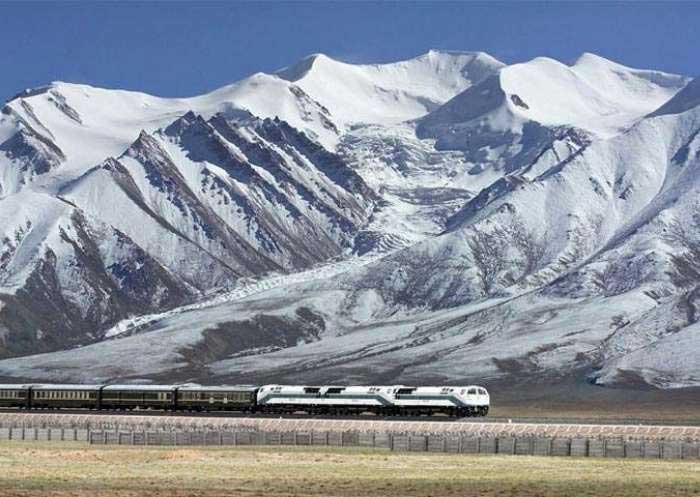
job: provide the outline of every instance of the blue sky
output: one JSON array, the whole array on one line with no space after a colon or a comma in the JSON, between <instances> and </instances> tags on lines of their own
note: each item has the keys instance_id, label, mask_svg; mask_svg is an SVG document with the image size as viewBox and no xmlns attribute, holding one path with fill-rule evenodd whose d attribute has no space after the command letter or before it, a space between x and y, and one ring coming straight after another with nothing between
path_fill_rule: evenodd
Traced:
<instances>
[{"instance_id":1,"label":"blue sky","mask_svg":"<svg viewBox=\"0 0 700 497\"><path fill-rule=\"evenodd\" d=\"M671 3L667 2L487 2L460 3L438 2L367 2L329 3L314 2L254 3L232 2L98 2L0 2L0 100L8 98L20 90L58 80L86 83L105 87L134 89L164 96L188 96L208 91L258 71L274 71L311 53L322 52L335 58L353 62L383 62L409 58L431 49L482 50L510 64L544 54L569 63L586 50L634 67L661 69L695 76L700 74L700 27L700 2Z\"/></svg>"}]
</instances>

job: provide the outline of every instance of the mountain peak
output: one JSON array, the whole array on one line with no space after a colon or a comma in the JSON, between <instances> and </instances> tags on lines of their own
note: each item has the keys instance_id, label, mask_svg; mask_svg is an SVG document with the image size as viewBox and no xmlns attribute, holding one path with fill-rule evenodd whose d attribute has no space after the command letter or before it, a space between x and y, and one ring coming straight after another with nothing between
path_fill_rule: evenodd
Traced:
<instances>
[{"instance_id":1,"label":"mountain peak","mask_svg":"<svg viewBox=\"0 0 700 497\"><path fill-rule=\"evenodd\" d=\"M314 53L303 58L295 64L286 67L275 72L274 74L283 79L291 82L295 82L304 77L312 68L317 61L328 61L335 62L334 60L322 53Z\"/></svg>"},{"instance_id":2,"label":"mountain peak","mask_svg":"<svg viewBox=\"0 0 700 497\"><path fill-rule=\"evenodd\" d=\"M426 58L433 57L431 58L442 57L450 57L471 56L477 58L487 58L491 59L496 60L494 57L487 53L482 51L454 50L442 49L437 49L431 48L427 52L416 57L414 59Z\"/></svg>"},{"instance_id":3,"label":"mountain peak","mask_svg":"<svg viewBox=\"0 0 700 497\"><path fill-rule=\"evenodd\" d=\"M31 97L37 95L43 94L47 92L55 86L55 82L51 84L42 86L34 88L29 88L25 89L6 100L6 103L9 103L17 99Z\"/></svg>"},{"instance_id":4,"label":"mountain peak","mask_svg":"<svg viewBox=\"0 0 700 497\"><path fill-rule=\"evenodd\" d=\"M693 108L700 106L700 76L691 81L680 91L676 95L655 111L649 115L651 117L672 114L679 114L687 111Z\"/></svg>"},{"instance_id":5,"label":"mountain peak","mask_svg":"<svg viewBox=\"0 0 700 497\"><path fill-rule=\"evenodd\" d=\"M611 66L621 66L621 65L611 60L591 52L583 52L576 60L572 66L576 66L588 64L604 65Z\"/></svg>"}]
</instances>

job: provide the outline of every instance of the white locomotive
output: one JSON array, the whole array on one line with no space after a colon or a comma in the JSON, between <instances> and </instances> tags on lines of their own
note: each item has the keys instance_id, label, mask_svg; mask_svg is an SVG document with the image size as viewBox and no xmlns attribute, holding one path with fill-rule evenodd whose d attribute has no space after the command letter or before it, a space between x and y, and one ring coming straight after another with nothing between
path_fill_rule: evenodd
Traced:
<instances>
[{"instance_id":1,"label":"white locomotive","mask_svg":"<svg viewBox=\"0 0 700 497\"><path fill-rule=\"evenodd\" d=\"M371 412L388 415L417 415L441 413L453 416L485 416L488 412L490 404L489 395L485 388L476 385L462 386L434 386L416 387L399 385L391 386L307 386L285 385L265 385L258 388L256 402L258 410L265 412L291 412L300 411L323 414L357 414L363 412Z\"/></svg>"}]
</instances>

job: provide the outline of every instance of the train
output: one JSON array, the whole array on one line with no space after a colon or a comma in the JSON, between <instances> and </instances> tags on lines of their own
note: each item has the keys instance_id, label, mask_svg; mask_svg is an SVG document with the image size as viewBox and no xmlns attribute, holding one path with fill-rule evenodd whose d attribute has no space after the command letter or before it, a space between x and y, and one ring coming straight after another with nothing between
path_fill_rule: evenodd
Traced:
<instances>
[{"instance_id":1,"label":"train","mask_svg":"<svg viewBox=\"0 0 700 497\"><path fill-rule=\"evenodd\" d=\"M487 416L490 405L490 396L485 388L477 385L459 386L333 386L265 385L207 386L188 384L175 385L103 384L0 384L0 408L12 408L28 410L51 409L130 410L139 409L169 411L223 411L256 414L281 414L335 415L342 416L368 414L391 416L417 416L441 414L454 417Z\"/></svg>"}]
</instances>

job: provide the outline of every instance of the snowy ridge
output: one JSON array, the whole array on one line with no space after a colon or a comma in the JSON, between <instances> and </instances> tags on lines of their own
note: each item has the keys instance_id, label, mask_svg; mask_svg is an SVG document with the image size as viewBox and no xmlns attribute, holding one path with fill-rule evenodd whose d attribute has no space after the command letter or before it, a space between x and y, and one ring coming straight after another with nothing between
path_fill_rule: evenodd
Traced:
<instances>
[{"instance_id":1,"label":"snowy ridge","mask_svg":"<svg viewBox=\"0 0 700 497\"><path fill-rule=\"evenodd\" d=\"M296 65L279 71L277 75L292 82L317 99L342 123L354 123L358 122L387 124L400 122L422 116L448 100L454 95L479 82L504 65L485 53L468 53L431 51L426 54L410 60L388 64L356 65L339 62L321 54L308 57Z\"/></svg>"}]
</instances>

